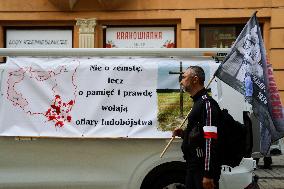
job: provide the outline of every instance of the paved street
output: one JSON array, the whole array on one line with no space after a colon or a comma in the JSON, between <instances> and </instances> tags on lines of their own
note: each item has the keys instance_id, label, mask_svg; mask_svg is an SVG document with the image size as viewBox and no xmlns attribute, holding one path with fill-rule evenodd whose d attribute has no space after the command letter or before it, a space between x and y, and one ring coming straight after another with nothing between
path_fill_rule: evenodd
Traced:
<instances>
[{"instance_id":1,"label":"paved street","mask_svg":"<svg viewBox=\"0 0 284 189\"><path fill-rule=\"evenodd\" d=\"M258 167L255 171L255 174L259 176L259 185L261 189L284 189L284 155L279 155L281 156L273 156L272 159L273 161L272 168L271 170L267 169L261 169L261 166L263 165L263 161L264 160L260 159L259 164L259 169Z\"/></svg>"}]
</instances>

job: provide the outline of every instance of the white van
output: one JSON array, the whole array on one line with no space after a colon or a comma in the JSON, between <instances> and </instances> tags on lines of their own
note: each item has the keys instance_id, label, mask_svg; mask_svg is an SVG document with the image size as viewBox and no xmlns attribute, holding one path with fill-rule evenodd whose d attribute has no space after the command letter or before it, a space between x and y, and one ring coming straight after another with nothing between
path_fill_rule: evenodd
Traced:
<instances>
[{"instance_id":1,"label":"white van","mask_svg":"<svg viewBox=\"0 0 284 189\"><path fill-rule=\"evenodd\" d=\"M132 137L119 137L115 138L111 137L52 137L48 135L35 136L7 134L7 130L0 129L0 149L1 153L0 164L0 188L30 188L50 188L87 189L91 188L104 189L171 189L184 187L185 165L180 148L181 143L181 139L175 139L163 157L160 159L160 154L169 141L170 136L161 138L157 137ZM75 56L85 52L86 56L108 56L113 55L130 56L166 56L171 61L188 63L193 62L198 63L198 59L189 59L180 55L188 55L193 52L198 56L206 52L225 52L229 49L207 49L198 51L190 49L160 50L155 49L143 50L136 50L110 49L106 50L96 49L77 50L73 49L64 50L48 49L48 55L61 56ZM254 182L253 171L255 168L255 161L248 157L242 161L239 167L232 168L225 166L223 168L220 183L220 188L225 189L244 188ZM228 108L230 113L239 121L242 122L242 112L244 109L243 98L235 91L216 79L211 85L212 96L218 101L221 107ZM0 49L0 55L40 56L45 55L47 49ZM211 77L218 66L215 62L207 58L203 64ZM5 124L3 120L17 119L17 114L12 114L0 119L1 124ZM3 77L1 77L1 90L2 98L4 98L3 87ZM3 103L0 107L0 114L7 110ZM24 128L15 127L12 133L17 131ZM5 65L1 70L2 76L5 69ZM172 79L178 79L177 75ZM233 94L234 100L230 100Z\"/></svg>"}]
</instances>

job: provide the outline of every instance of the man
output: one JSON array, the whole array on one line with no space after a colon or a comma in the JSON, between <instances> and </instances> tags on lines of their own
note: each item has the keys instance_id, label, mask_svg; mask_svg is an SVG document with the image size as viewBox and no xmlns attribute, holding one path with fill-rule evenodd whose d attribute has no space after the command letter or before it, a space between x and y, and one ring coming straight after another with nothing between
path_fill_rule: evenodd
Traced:
<instances>
[{"instance_id":1,"label":"man","mask_svg":"<svg viewBox=\"0 0 284 189\"><path fill-rule=\"evenodd\" d=\"M202 68L198 66L190 66L185 72L182 77L181 86L182 84L184 90L190 94L194 103L188 118L188 124L186 130L178 129L173 130L173 136L178 136L183 138L182 149L187 166L186 185L186 189L214 189L218 188L218 182L220 174L220 165L218 161L217 144L218 135L217 131L218 123L218 115L220 112L218 105L207 93L206 89L204 88L205 74Z\"/></svg>"}]
</instances>

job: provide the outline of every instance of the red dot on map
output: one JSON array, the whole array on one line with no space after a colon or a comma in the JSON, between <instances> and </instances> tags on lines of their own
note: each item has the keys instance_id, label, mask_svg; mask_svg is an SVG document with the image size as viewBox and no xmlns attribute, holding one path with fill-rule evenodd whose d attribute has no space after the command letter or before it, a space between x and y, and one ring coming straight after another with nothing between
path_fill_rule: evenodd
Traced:
<instances>
[{"instance_id":1,"label":"red dot on map","mask_svg":"<svg viewBox=\"0 0 284 189\"><path fill-rule=\"evenodd\" d=\"M67 120L70 122L72 118L71 116L67 116Z\"/></svg>"},{"instance_id":2,"label":"red dot on map","mask_svg":"<svg viewBox=\"0 0 284 189\"><path fill-rule=\"evenodd\" d=\"M73 105L73 100L70 100L68 104L69 105Z\"/></svg>"}]
</instances>

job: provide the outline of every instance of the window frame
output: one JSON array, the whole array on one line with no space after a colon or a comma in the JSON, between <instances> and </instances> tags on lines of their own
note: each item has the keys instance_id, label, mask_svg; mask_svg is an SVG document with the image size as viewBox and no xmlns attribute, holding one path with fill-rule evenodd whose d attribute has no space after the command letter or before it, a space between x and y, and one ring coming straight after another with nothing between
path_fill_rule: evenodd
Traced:
<instances>
[{"instance_id":1,"label":"window frame","mask_svg":"<svg viewBox=\"0 0 284 189\"><path fill-rule=\"evenodd\" d=\"M197 48L201 48L200 45L201 44L200 39L200 26L203 25L239 25L243 24L245 25L249 19L250 18L211 18L209 19L196 19L196 46ZM263 17L265 18L258 18L259 23L262 31L262 35L267 52L268 56L270 56L270 45L269 41L270 37L270 18Z\"/></svg>"}]
</instances>

